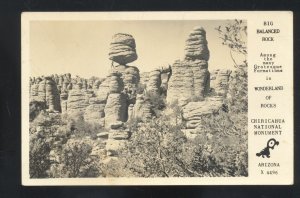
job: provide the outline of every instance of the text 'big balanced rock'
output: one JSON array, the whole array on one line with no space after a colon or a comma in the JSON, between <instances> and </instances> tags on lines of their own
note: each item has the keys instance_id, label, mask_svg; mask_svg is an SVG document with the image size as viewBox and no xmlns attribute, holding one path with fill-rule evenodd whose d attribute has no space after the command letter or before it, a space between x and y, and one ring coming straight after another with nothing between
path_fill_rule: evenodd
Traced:
<instances>
[{"instance_id":1,"label":"text 'big balanced rock'","mask_svg":"<svg viewBox=\"0 0 300 198\"><path fill-rule=\"evenodd\" d=\"M110 45L109 55L109 59L121 65L126 65L126 64L134 61L137 59L136 46L134 38L133 39L132 35L123 33L118 33L113 36L112 41Z\"/></svg>"},{"instance_id":2,"label":"text 'big balanced rock'","mask_svg":"<svg viewBox=\"0 0 300 198\"><path fill-rule=\"evenodd\" d=\"M208 50L205 30L201 27L195 27L192 32L191 31L187 40L186 39L185 55L185 59L182 61L178 60L173 64L172 69L172 75L169 82L168 87L167 101L170 102L178 100L180 105L186 104L190 99L194 97L200 100L204 99L205 95L209 90L209 85L210 75L208 69L209 50Z\"/></svg>"}]
</instances>

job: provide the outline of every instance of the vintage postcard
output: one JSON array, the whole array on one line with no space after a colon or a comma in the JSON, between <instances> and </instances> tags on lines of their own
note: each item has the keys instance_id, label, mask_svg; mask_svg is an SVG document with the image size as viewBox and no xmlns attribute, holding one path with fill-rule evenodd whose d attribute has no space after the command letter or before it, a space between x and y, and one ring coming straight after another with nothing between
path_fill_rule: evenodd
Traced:
<instances>
[{"instance_id":1,"label":"vintage postcard","mask_svg":"<svg viewBox=\"0 0 300 198\"><path fill-rule=\"evenodd\" d=\"M44 185L259 185L292 185L294 180L293 109L293 13L289 11L248 11L246 12L116 12L66 13L62 12L46 13L22 13L22 184L31 186Z\"/></svg>"}]
</instances>

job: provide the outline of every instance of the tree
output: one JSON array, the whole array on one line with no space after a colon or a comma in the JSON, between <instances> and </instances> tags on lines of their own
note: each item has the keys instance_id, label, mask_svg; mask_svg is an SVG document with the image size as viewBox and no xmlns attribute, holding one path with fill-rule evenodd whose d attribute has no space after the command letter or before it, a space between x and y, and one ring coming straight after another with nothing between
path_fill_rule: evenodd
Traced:
<instances>
[{"instance_id":1,"label":"tree","mask_svg":"<svg viewBox=\"0 0 300 198\"><path fill-rule=\"evenodd\" d=\"M47 172L51 165L49 154L51 150L49 143L47 143L44 139L37 137L39 136L35 136L30 138L30 148L29 159L30 173L30 177L33 178L43 178L48 177Z\"/></svg>"},{"instance_id":2,"label":"tree","mask_svg":"<svg viewBox=\"0 0 300 198\"><path fill-rule=\"evenodd\" d=\"M181 131L180 126L172 125L169 118L163 115L158 119L154 119L145 123L141 123L136 131L134 131L127 145L125 150L122 154L121 157L126 160L126 168L130 170L135 176L148 177L168 177L193 175L192 171L189 170L185 162L183 153L187 139Z\"/></svg>"},{"instance_id":3,"label":"tree","mask_svg":"<svg viewBox=\"0 0 300 198\"><path fill-rule=\"evenodd\" d=\"M248 165L247 146L247 114L243 113L238 114L234 113L232 114L221 110L218 114L208 116L202 119L201 128L198 135L195 140L195 145L196 145L191 163L194 169L201 174L207 174L213 176L247 176L248 172L247 169Z\"/></svg>"},{"instance_id":4,"label":"tree","mask_svg":"<svg viewBox=\"0 0 300 198\"><path fill-rule=\"evenodd\" d=\"M230 50L230 55L234 63L236 68L246 67L247 65L246 59L247 51L247 26L243 20L237 20L237 19L232 22L230 22L223 26L218 26L216 29L218 32L222 40L222 44L228 46ZM232 52L236 52L239 54L243 55L245 59L243 64L238 64L233 56Z\"/></svg>"},{"instance_id":5,"label":"tree","mask_svg":"<svg viewBox=\"0 0 300 198\"><path fill-rule=\"evenodd\" d=\"M226 95L225 103L230 111L233 113L247 113L248 111L248 78L247 67L243 68L239 68L232 72L232 73L229 79L227 97Z\"/></svg>"},{"instance_id":6,"label":"tree","mask_svg":"<svg viewBox=\"0 0 300 198\"><path fill-rule=\"evenodd\" d=\"M42 111L46 109L46 103L41 101L31 101L30 104L30 112L29 119L30 117L30 122L34 120L40 113Z\"/></svg>"},{"instance_id":7,"label":"tree","mask_svg":"<svg viewBox=\"0 0 300 198\"><path fill-rule=\"evenodd\" d=\"M100 175L100 170L97 164L99 158L95 156L91 156L92 149L91 145L81 140L69 140L64 146L61 152L60 158L60 162L52 167L51 172L49 173L51 177L67 177L71 178L78 177L96 177Z\"/></svg>"}]
</instances>

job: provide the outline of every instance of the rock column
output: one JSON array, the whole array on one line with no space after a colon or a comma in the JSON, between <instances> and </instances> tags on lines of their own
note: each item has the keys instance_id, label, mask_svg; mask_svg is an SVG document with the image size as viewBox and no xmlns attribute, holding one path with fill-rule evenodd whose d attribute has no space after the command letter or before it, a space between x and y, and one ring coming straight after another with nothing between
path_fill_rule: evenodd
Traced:
<instances>
[{"instance_id":1,"label":"rock column","mask_svg":"<svg viewBox=\"0 0 300 198\"><path fill-rule=\"evenodd\" d=\"M168 84L167 101L171 102L177 99L181 105L187 104L187 102L193 98L200 101L204 99L205 95L209 90L209 76L208 67L209 51L207 45L206 34L205 30L201 27L195 27L191 33L186 41L185 56L185 60L181 61L179 60L174 63L172 67L172 75L170 79Z\"/></svg>"}]
</instances>

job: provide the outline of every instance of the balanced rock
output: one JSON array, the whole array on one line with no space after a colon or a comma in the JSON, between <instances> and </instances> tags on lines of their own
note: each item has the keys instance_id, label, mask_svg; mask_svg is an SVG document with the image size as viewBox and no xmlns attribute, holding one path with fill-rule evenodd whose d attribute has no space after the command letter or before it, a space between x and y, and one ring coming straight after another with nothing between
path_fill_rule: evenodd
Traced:
<instances>
[{"instance_id":1,"label":"balanced rock","mask_svg":"<svg viewBox=\"0 0 300 198\"><path fill-rule=\"evenodd\" d=\"M135 61L137 58L136 50L136 46L135 41L132 35L123 33L119 33L114 35L110 44L109 57L109 59L122 65L126 65L128 63Z\"/></svg>"}]
</instances>

